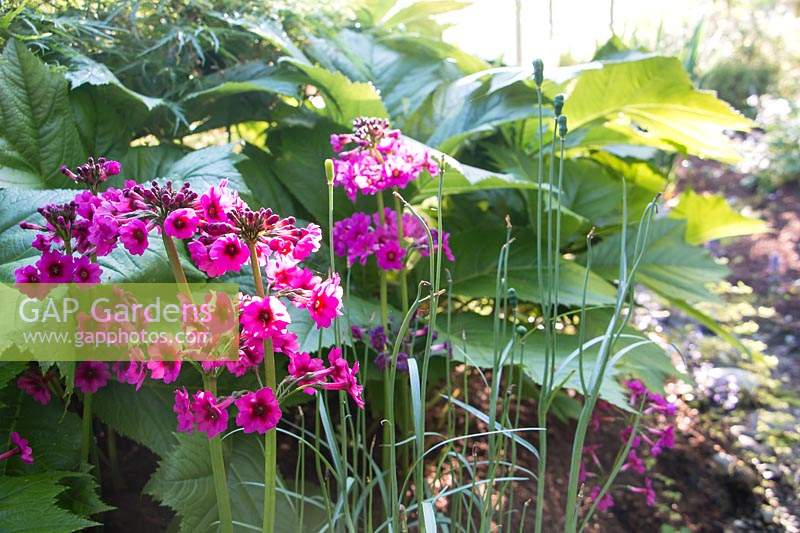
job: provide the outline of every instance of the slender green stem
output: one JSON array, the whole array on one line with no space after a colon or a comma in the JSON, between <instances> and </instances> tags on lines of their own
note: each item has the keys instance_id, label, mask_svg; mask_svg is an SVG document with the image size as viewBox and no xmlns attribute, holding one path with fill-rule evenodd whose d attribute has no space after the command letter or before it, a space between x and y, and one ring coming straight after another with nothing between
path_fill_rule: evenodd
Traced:
<instances>
[{"instance_id":1,"label":"slender green stem","mask_svg":"<svg viewBox=\"0 0 800 533\"><path fill-rule=\"evenodd\" d=\"M387 274L385 270L379 268L380 300L380 314L381 324L385 335L388 335L388 287ZM384 466L388 464L390 460L390 450L384 445L389 441L390 433L395 431L394 420L391 420L392 424L383 424L383 435L382 460ZM382 226L385 224L385 215L384 200L381 190L376 195L379 220ZM384 390L384 411L390 400L390 396L394 393L393 387L390 392L388 373L383 372Z\"/></svg>"},{"instance_id":2,"label":"slender green stem","mask_svg":"<svg viewBox=\"0 0 800 533\"><path fill-rule=\"evenodd\" d=\"M216 494L219 519L219 528L222 533L233 533L232 513L227 483L227 478L222 447L222 441L220 437L209 438L209 445L212 469L213 480ZM216 396L217 391L216 378L208 374L203 374L203 383L204 389Z\"/></svg>"},{"instance_id":3,"label":"slender green stem","mask_svg":"<svg viewBox=\"0 0 800 533\"><path fill-rule=\"evenodd\" d=\"M111 469L112 483L116 491L121 490L124 484L123 479L120 473L117 449L116 434L115 430L109 425L107 425L107 445L108 457Z\"/></svg>"},{"instance_id":4,"label":"slender green stem","mask_svg":"<svg viewBox=\"0 0 800 533\"><path fill-rule=\"evenodd\" d=\"M183 287L187 286L188 282L183 269L181 265L176 246L172 238L166 234L166 233L162 227L161 234L169 261L176 283Z\"/></svg>"},{"instance_id":5,"label":"slender green stem","mask_svg":"<svg viewBox=\"0 0 800 533\"><path fill-rule=\"evenodd\" d=\"M543 163L543 140L544 134L543 127L542 94L541 86L537 84L538 136L539 148L538 153L537 174L536 209L535 217L536 239L536 253L537 279L539 290L539 300L543 313L545 328L548 321L545 314L544 294L545 290L542 245L542 213ZM541 533L543 524L543 509L546 479L547 443L547 424L546 415L540 407L538 414L538 424L543 429L539 433L539 451L535 515L535 533ZM545 368L543 372L543 381L539 397L539 406L541 407L545 401L546 395L545 382L547 371L547 354L545 354Z\"/></svg>"},{"instance_id":6,"label":"slender green stem","mask_svg":"<svg viewBox=\"0 0 800 533\"><path fill-rule=\"evenodd\" d=\"M401 308L403 313L407 312L409 303L409 298L407 280L407 271L405 267L400 270L399 275L401 299ZM402 205L398 197L394 197L394 205L397 221L397 233L398 241L401 245L405 242L404 231L403 212Z\"/></svg>"},{"instance_id":7,"label":"slender green stem","mask_svg":"<svg viewBox=\"0 0 800 533\"><path fill-rule=\"evenodd\" d=\"M265 450L264 455L264 510L262 530L265 533L270 533L274 531L276 507L277 463L277 431L271 430L266 433L264 437ZM269 339L264 342L265 355L264 353L266 386L275 391L276 385L275 367L272 341Z\"/></svg>"},{"instance_id":8,"label":"slender green stem","mask_svg":"<svg viewBox=\"0 0 800 533\"><path fill-rule=\"evenodd\" d=\"M574 533L577 528L578 513L577 509L578 477L584 441L593 410L594 410L616 337L615 333L619 326L621 311L626 299L626 295L631 288L635 273L639 266L646 248L650 226L655 209L655 200L649 204L642 218L636 238L637 246L632 268L628 271L627 250L627 202L626 191L623 186L623 219L620 248L620 279L614 311L606 329L589 382L589 395L585 399L574 435L570 466L570 472L565 513L565 532Z\"/></svg>"},{"instance_id":9,"label":"slender green stem","mask_svg":"<svg viewBox=\"0 0 800 533\"><path fill-rule=\"evenodd\" d=\"M264 437L264 494L262 531L266 533L274 531L276 504L277 467L276 463L277 457L277 431L268 431ZM265 386L276 392L277 385L273 344L271 339L264 339L264 364ZM260 298L265 298L266 294L258 261L255 243L251 242L247 244L250 254L250 262L256 293Z\"/></svg>"},{"instance_id":10,"label":"slender green stem","mask_svg":"<svg viewBox=\"0 0 800 533\"><path fill-rule=\"evenodd\" d=\"M384 445L388 449L390 485L390 518L392 526L392 531L398 531L400 526L399 520L400 506L400 498L397 474L397 458L396 435L394 424L395 420L395 397L394 392L397 369L397 360L402 340L408 331L411 320L422 302L428 298L421 298L422 291L425 283L421 282L418 289L417 297L410 307L403 320L393 346L391 364L389 368L387 388L391 391L387 393L386 418L384 428L388 427L388 431L385 429L385 436L388 432L388 440Z\"/></svg>"},{"instance_id":11,"label":"slender green stem","mask_svg":"<svg viewBox=\"0 0 800 533\"><path fill-rule=\"evenodd\" d=\"M425 229L428 241L429 258L430 294L429 320L423 359L420 388L424 400L426 392L430 362L430 355L434 330L436 326L436 320L438 304L438 285L440 281L441 257L441 241L442 237L441 222L441 213L438 218L439 226L437 233L438 238L436 252L434 252L434 245L432 233L426 221L402 197L396 190L394 196L396 202L406 207ZM424 463L420 460L416 467L415 478L416 492L418 507L421 511L425 495ZM418 443L417 453L421 456L424 452L424 443ZM421 417L422 428L417 429L419 434L424 435L424 413ZM441 203L442 174L440 171L439 182L439 200ZM425 525L423 520L419 520L420 530L425 532ZM403 210L399 210L397 215L400 219Z\"/></svg>"},{"instance_id":12,"label":"slender green stem","mask_svg":"<svg viewBox=\"0 0 800 533\"><path fill-rule=\"evenodd\" d=\"M224 460L221 437L217 436L209 439L209 447L219 520L219 528L222 533L233 533L233 521ZM188 286L188 282L182 267L175 244L172 238L168 236L162 226L161 230L162 238L172 271L176 282L186 294L192 294ZM216 396L216 378L203 372L203 387Z\"/></svg>"},{"instance_id":13,"label":"slender green stem","mask_svg":"<svg viewBox=\"0 0 800 533\"><path fill-rule=\"evenodd\" d=\"M328 199L329 257L329 276L335 272L335 260L333 234L334 216L334 168L332 160L328 159L324 162L327 181ZM344 464L348 464L348 446L347 415L348 411L347 394L343 391L339 393L340 411L340 437L341 453ZM348 496L346 480L340 480L341 499L344 503L343 508L346 524L349 529L354 529L350 512L350 504L347 500ZM334 317L333 325L336 346L342 347L340 328L338 317ZM356 457L354 452L353 456L354 464L356 463ZM357 445L354 445L354 450L357 450Z\"/></svg>"},{"instance_id":14,"label":"slender green stem","mask_svg":"<svg viewBox=\"0 0 800 533\"><path fill-rule=\"evenodd\" d=\"M86 393L83 397L83 402L82 425L80 456L81 462L88 462L91 447L91 443L93 438L92 433L92 403L93 393Z\"/></svg>"}]
</instances>

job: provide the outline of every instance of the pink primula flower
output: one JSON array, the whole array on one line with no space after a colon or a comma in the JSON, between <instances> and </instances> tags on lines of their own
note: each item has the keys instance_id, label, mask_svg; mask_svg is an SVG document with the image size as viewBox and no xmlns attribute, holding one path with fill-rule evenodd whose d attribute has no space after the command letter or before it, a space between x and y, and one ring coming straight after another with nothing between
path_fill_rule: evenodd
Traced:
<instances>
[{"instance_id":1,"label":"pink primula flower","mask_svg":"<svg viewBox=\"0 0 800 533\"><path fill-rule=\"evenodd\" d=\"M166 218L164 222L164 231L169 236L178 239L187 239L193 236L197 228L199 222L199 218L193 208L180 208L170 213Z\"/></svg>"},{"instance_id":2,"label":"pink primula flower","mask_svg":"<svg viewBox=\"0 0 800 533\"><path fill-rule=\"evenodd\" d=\"M139 219L133 219L123 225L120 231L120 239L123 245L128 252L134 255L142 255L147 249L149 245L148 236L149 231L146 223Z\"/></svg>"},{"instance_id":3,"label":"pink primula flower","mask_svg":"<svg viewBox=\"0 0 800 533\"><path fill-rule=\"evenodd\" d=\"M273 392L270 388L264 387L255 392L248 392L234 402L239 411L236 417L236 423L241 427L245 433L255 433L263 434L276 427L281 418L282 414L277 400Z\"/></svg>"},{"instance_id":4,"label":"pink primula flower","mask_svg":"<svg viewBox=\"0 0 800 533\"><path fill-rule=\"evenodd\" d=\"M211 439L225 430L228 424L228 417L227 408L233 400L229 399L219 402L211 392L205 391L198 391L193 398L191 409L194 416L194 422L198 430L206 433Z\"/></svg>"},{"instance_id":5,"label":"pink primula flower","mask_svg":"<svg viewBox=\"0 0 800 533\"><path fill-rule=\"evenodd\" d=\"M242 266L249 258L249 251L246 245L236 236L232 234L227 234L217 239L210 247L208 251L209 259L216 264L217 269L227 272L230 271L235 272L240 270Z\"/></svg>"},{"instance_id":6,"label":"pink primula flower","mask_svg":"<svg viewBox=\"0 0 800 533\"><path fill-rule=\"evenodd\" d=\"M342 314L342 300L343 292L338 274L333 274L329 279L319 283L312 291L307 306L309 313L319 329L329 327L332 323L335 317Z\"/></svg>"},{"instance_id":7,"label":"pink primula flower","mask_svg":"<svg viewBox=\"0 0 800 533\"><path fill-rule=\"evenodd\" d=\"M268 296L265 298L253 297L250 302L245 305L240 316L240 321L244 329L254 338L263 339L275 336L282 331L291 321L286 308L276 297Z\"/></svg>"},{"instance_id":8,"label":"pink primula flower","mask_svg":"<svg viewBox=\"0 0 800 533\"><path fill-rule=\"evenodd\" d=\"M51 393L44 377L38 370L29 369L17 379L17 386L28 395L32 396L34 400L42 405L47 405L51 398Z\"/></svg>"},{"instance_id":9,"label":"pink primula flower","mask_svg":"<svg viewBox=\"0 0 800 533\"><path fill-rule=\"evenodd\" d=\"M110 376L110 372L107 364L103 362L90 362L82 362L77 365L75 371L75 385L82 393L94 393L107 384Z\"/></svg>"}]
</instances>

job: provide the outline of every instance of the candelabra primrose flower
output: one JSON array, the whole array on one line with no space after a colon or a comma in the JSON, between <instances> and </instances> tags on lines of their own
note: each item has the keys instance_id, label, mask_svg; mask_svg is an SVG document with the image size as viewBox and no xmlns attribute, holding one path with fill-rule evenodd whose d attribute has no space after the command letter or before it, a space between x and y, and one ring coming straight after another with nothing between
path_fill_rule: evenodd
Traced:
<instances>
[{"instance_id":1,"label":"candelabra primrose flower","mask_svg":"<svg viewBox=\"0 0 800 533\"><path fill-rule=\"evenodd\" d=\"M410 252L415 251L422 257L428 257L430 253L427 233L417 218L407 212L402 215L403 243L398 238L397 213L386 207L382 223L378 213L370 215L358 212L347 218L336 222L333 229L334 249L336 255L346 257L348 265L352 266L357 262L364 265L370 256L375 255L379 267L384 270L402 270L405 265L405 259ZM456 260L449 246L449 233L442 232L442 252L449 261ZM438 233L434 228L431 232L434 244L434 252L438 247Z\"/></svg>"},{"instance_id":2,"label":"candelabra primrose flower","mask_svg":"<svg viewBox=\"0 0 800 533\"><path fill-rule=\"evenodd\" d=\"M28 464L32 464L34 461L32 450L28 443L27 439L21 437L19 433L14 430L11 434L11 440L12 448L5 452L0 453L0 461L6 460L18 454L22 461Z\"/></svg>"},{"instance_id":3,"label":"candelabra primrose flower","mask_svg":"<svg viewBox=\"0 0 800 533\"><path fill-rule=\"evenodd\" d=\"M333 134L330 140L332 149L337 155L334 164L335 175L334 186L343 187L351 201L355 201L358 193L373 196L383 190L392 188L403 189L424 171L436 176L439 170L428 151L404 137L399 130L391 129L387 120L378 118L359 117L354 120L352 134Z\"/></svg>"}]
</instances>

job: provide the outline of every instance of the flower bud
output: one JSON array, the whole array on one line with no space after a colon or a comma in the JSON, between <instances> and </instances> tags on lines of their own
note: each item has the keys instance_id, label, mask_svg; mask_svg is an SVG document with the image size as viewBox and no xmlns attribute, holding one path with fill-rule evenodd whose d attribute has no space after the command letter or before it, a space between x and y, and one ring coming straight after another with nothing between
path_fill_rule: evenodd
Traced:
<instances>
[{"instance_id":1,"label":"flower bud","mask_svg":"<svg viewBox=\"0 0 800 533\"><path fill-rule=\"evenodd\" d=\"M554 97L553 102L554 112L556 117L561 116L564 104L564 94L559 94Z\"/></svg>"},{"instance_id":2,"label":"flower bud","mask_svg":"<svg viewBox=\"0 0 800 533\"><path fill-rule=\"evenodd\" d=\"M327 181L328 186L329 185L333 184L334 180L334 167L332 159L326 159L324 164Z\"/></svg>"},{"instance_id":3,"label":"flower bud","mask_svg":"<svg viewBox=\"0 0 800 533\"><path fill-rule=\"evenodd\" d=\"M509 288L508 290L508 294L507 296L510 307L515 308L516 308L518 304L518 300L517 291L513 288Z\"/></svg>"},{"instance_id":4,"label":"flower bud","mask_svg":"<svg viewBox=\"0 0 800 533\"><path fill-rule=\"evenodd\" d=\"M534 80L537 86L541 87L543 80L543 61L540 59L535 59L533 62L533 72Z\"/></svg>"},{"instance_id":5,"label":"flower bud","mask_svg":"<svg viewBox=\"0 0 800 533\"><path fill-rule=\"evenodd\" d=\"M567 119L566 115L561 115L557 118L558 132L561 139L563 139L566 137L568 129L567 126Z\"/></svg>"},{"instance_id":6,"label":"flower bud","mask_svg":"<svg viewBox=\"0 0 800 533\"><path fill-rule=\"evenodd\" d=\"M526 327L522 325L518 325L515 329L517 335L521 337L525 335L527 333L527 329Z\"/></svg>"}]
</instances>

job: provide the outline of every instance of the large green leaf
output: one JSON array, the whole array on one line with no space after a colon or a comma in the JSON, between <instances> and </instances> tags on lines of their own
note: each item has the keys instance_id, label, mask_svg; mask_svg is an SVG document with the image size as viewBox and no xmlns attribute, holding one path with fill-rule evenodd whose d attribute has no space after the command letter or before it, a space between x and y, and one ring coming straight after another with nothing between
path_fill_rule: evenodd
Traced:
<instances>
[{"instance_id":1,"label":"large green leaf","mask_svg":"<svg viewBox=\"0 0 800 533\"><path fill-rule=\"evenodd\" d=\"M2 362L0 365L0 388L4 388L6 384L15 378L25 369L25 363L21 362Z\"/></svg>"},{"instance_id":2,"label":"large green leaf","mask_svg":"<svg viewBox=\"0 0 800 533\"><path fill-rule=\"evenodd\" d=\"M53 71L36 58L23 44L11 39L6 46L0 61L0 185L42 188L49 186L61 175L59 171L62 164L71 166L86 159L68 100L67 82L61 74Z\"/></svg>"},{"instance_id":3,"label":"large green leaf","mask_svg":"<svg viewBox=\"0 0 800 533\"><path fill-rule=\"evenodd\" d=\"M179 444L172 452L160 461L158 469L145 488L145 492L176 511L180 518L180 532L214 531L217 512L208 441L205 435L196 433L192 435L177 434ZM234 520L244 529L261 529L263 510L263 491L264 471L263 453L258 436L237 433L225 439L226 470ZM277 513L275 531L293 531L298 529L297 519L286 496L279 492L277 506L281 511ZM308 507L305 513L303 527L316 532L324 518L317 507Z\"/></svg>"},{"instance_id":4,"label":"large green leaf","mask_svg":"<svg viewBox=\"0 0 800 533\"><path fill-rule=\"evenodd\" d=\"M304 80L301 75L256 61L252 61L236 65L223 71L204 77L202 81L202 87L183 98L184 102L196 100L204 102L213 98L238 95L248 92L263 92L298 97L300 96L299 85Z\"/></svg>"},{"instance_id":5,"label":"large green leaf","mask_svg":"<svg viewBox=\"0 0 800 533\"><path fill-rule=\"evenodd\" d=\"M137 131L148 119L153 111L158 108L170 109L176 114L180 114L175 105L162 99L145 96L125 87L106 66L82 55L75 55L70 61L70 69L65 75L71 86L70 97L81 139L86 152L96 157L103 156L116 159L122 159L126 153L131 139L135 137Z\"/></svg>"},{"instance_id":6,"label":"large green leaf","mask_svg":"<svg viewBox=\"0 0 800 533\"><path fill-rule=\"evenodd\" d=\"M299 351L310 352L316 352L320 347L325 348L335 345L335 332L333 328L319 329L307 311L290 307L290 313L292 321L288 329L298 336ZM380 306L375 302L369 301L351 294L344 312L346 316L338 319L341 340L346 344L352 344L351 332L348 327L348 319L350 324L366 327L378 324L380 317ZM390 308L390 313L399 316L400 312Z\"/></svg>"},{"instance_id":7,"label":"large green leaf","mask_svg":"<svg viewBox=\"0 0 800 533\"><path fill-rule=\"evenodd\" d=\"M532 104L535 100L535 91L523 83L516 83L497 91L491 92L491 79L484 70L439 87L412 116L403 123L407 134L443 151L452 152L464 141L473 136L492 132L498 125L535 116L536 107Z\"/></svg>"},{"instance_id":8,"label":"large green leaf","mask_svg":"<svg viewBox=\"0 0 800 533\"><path fill-rule=\"evenodd\" d=\"M502 189L529 189L537 187L534 181L517 177L516 175L490 171L464 164L453 158L437 150L432 149L407 137L408 142L418 145L419 149L428 151L434 161L445 163L445 172L443 176L442 187L442 195L462 194L481 190ZM414 183L415 191L413 199L416 203L424 199L438 194L439 177L423 172Z\"/></svg>"},{"instance_id":9,"label":"large green leaf","mask_svg":"<svg viewBox=\"0 0 800 533\"><path fill-rule=\"evenodd\" d=\"M385 27L390 27L400 25L411 27L416 23L423 21L432 16L460 10L470 5L470 2L454 0L425 0L413 2L412 4L392 12L382 20L380 24Z\"/></svg>"},{"instance_id":10,"label":"large green leaf","mask_svg":"<svg viewBox=\"0 0 800 533\"><path fill-rule=\"evenodd\" d=\"M333 120L340 124L350 126L354 118L361 116L382 117L388 117L388 114L375 87L370 83L354 82L341 73L328 70L320 66L313 66L302 61L285 59L307 75L307 82L320 90L325 102L324 113Z\"/></svg>"},{"instance_id":11,"label":"large green leaf","mask_svg":"<svg viewBox=\"0 0 800 533\"><path fill-rule=\"evenodd\" d=\"M674 219L686 219L686 241L692 244L698 244L717 239L761 233L768 230L766 223L758 219L742 215L733 209L723 196L711 194L699 194L689 189L681 193L678 205L670 211L669 216Z\"/></svg>"},{"instance_id":12,"label":"large green leaf","mask_svg":"<svg viewBox=\"0 0 800 533\"><path fill-rule=\"evenodd\" d=\"M685 222L668 219L658 219L652 223L646 251L636 276L637 281L660 293L667 294L672 297L690 302L719 300L717 296L707 289L706 284L722 280L728 273L727 268L716 263L704 249L689 244L684 240ZM619 254L621 234L614 234L593 247L592 270L609 279L614 279L618 276ZM629 258L633 255L636 228L631 226L627 245Z\"/></svg>"},{"instance_id":13,"label":"large green leaf","mask_svg":"<svg viewBox=\"0 0 800 533\"><path fill-rule=\"evenodd\" d=\"M121 434L146 446L161 457L165 457L176 443L175 433L176 429L176 419L173 410L175 384L169 385L149 379L138 392L133 385L112 382L97 392L93 404L93 412L98 418Z\"/></svg>"},{"instance_id":14,"label":"large green leaf","mask_svg":"<svg viewBox=\"0 0 800 533\"><path fill-rule=\"evenodd\" d=\"M665 179L644 162L630 162L602 152L591 158L566 158L563 165L562 188L563 192L562 201L565 207L591 221L595 225L601 227L619 224L622 217L622 176L626 180L628 200L629 220L637 220L646 206L665 186ZM521 150L498 145L489 145L488 153L494 164L504 171L532 183L538 179L537 172L538 158L529 156ZM545 158L543 169L546 181L549 167L549 158ZM558 169L558 160L554 166Z\"/></svg>"},{"instance_id":15,"label":"large green leaf","mask_svg":"<svg viewBox=\"0 0 800 533\"><path fill-rule=\"evenodd\" d=\"M452 268L453 276L453 290L455 294L470 297L495 297L497 259L504 241L504 236L501 231L476 227L451 236L450 243L456 254L456 262ZM537 278L535 240L531 231L514 231L515 240L511 245L508 263L508 286L515 288L521 299L529 301L539 301L539 291ZM573 261L562 260L560 270L560 303L567 305L580 304L585 268ZM614 300L615 288L595 274L590 272L586 301L589 305L611 304Z\"/></svg>"},{"instance_id":16,"label":"large green leaf","mask_svg":"<svg viewBox=\"0 0 800 533\"><path fill-rule=\"evenodd\" d=\"M178 183L189 182L197 193L204 193L211 185L218 185L221 179L227 179L233 189L246 196L249 192L235 164L242 160L242 156L232 151L232 146L225 145L206 148L190 152L172 165L164 176L173 180Z\"/></svg>"},{"instance_id":17,"label":"large green leaf","mask_svg":"<svg viewBox=\"0 0 800 533\"><path fill-rule=\"evenodd\" d=\"M309 52L320 65L330 70L339 71L352 80L364 82L372 81L379 90L381 98L396 125L403 127L405 118L416 110L440 84L458 79L465 73L453 62L443 62L443 58L428 48L411 45L407 42L398 42L392 37L380 37L367 32L361 32L345 29L330 38L310 38Z\"/></svg>"},{"instance_id":18,"label":"large green leaf","mask_svg":"<svg viewBox=\"0 0 800 533\"><path fill-rule=\"evenodd\" d=\"M272 158L264 162L294 198L298 205L302 206L314 221L327 228L328 217L328 193L324 167L325 159L333 156L329 141L330 134L339 131L333 124L327 121L320 121L313 129L301 126L285 128L277 131L268 137L268 148ZM352 205L341 190L337 187L334 204L334 216L337 220L345 217L352 213ZM283 210L280 206L275 206L279 213Z\"/></svg>"},{"instance_id":19,"label":"large green leaf","mask_svg":"<svg viewBox=\"0 0 800 533\"><path fill-rule=\"evenodd\" d=\"M642 138L653 138L673 144L678 150L702 157L734 162L739 157L724 134L725 129L748 130L752 124L712 93L695 89L677 58L653 57L632 61L605 63L600 70L587 70L580 75L566 101L564 111L573 130L593 124L615 121L631 125L630 131Z\"/></svg>"},{"instance_id":20,"label":"large green leaf","mask_svg":"<svg viewBox=\"0 0 800 533\"><path fill-rule=\"evenodd\" d=\"M44 472L39 474L16 476L0 476L0 530L9 533L67 533L95 526L100 524L80 517L57 504L57 498L68 488L58 482L70 474L63 472Z\"/></svg>"},{"instance_id":21,"label":"large green leaf","mask_svg":"<svg viewBox=\"0 0 800 533\"><path fill-rule=\"evenodd\" d=\"M70 69L65 75L73 90L86 85L109 89L102 93L104 97L123 102L128 106L129 112L144 114L160 106L166 105L165 101L160 98L149 97L138 93L124 86L114 74L104 65L82 55L76 55L71 59Z\"/></svg>"},{"instance_id":22,"label":"large green leaf","mask_svg":"<svg viewBox=\"0 0 800 533\"><path fill-rule=\"evenodd\" d=\"M102 91L95 87L87 86L70 92L70 102L72 106L81 140L86 152L96 157L103 156L110 159L123 160L128 152L130 140L134 135L135 122L129 119L128 110L124 104L114 105L111 100L103 97ZM63 182L67 184L67 179L62 177Z\"/></svg>"},{"instance_id":23,"label":"large green leaf","mask_svg":"<svg viewBox=\"0 0 800 533\"><path fill-rule=\"evenodd\" d=\"M393 34L383 38L382 42L411 56L425 56L435 58L443 62L455 64L463 74L470 74L490 68L489 63L454 46L440 39L417 34L413 35L405 34Z\"/></svg>"},{"instance_id":24,"label":"large green leaf","mask_svg":"<svg viewBox=\"0 0 800 533\"><path fill-rule=\"evenodd\" d=\"M140 183L147 182L168 175L170 167L187 154L186 150L174 144L165 143L154 146L139 146L130 148L121 162L122 169L120 174L108 181L110 185L120 187L127 180L133 180Z\"/></svg>"},{"instance_id":25,"label":"large green leaf","mask_svg":"<svg viewBox=\"0 0 800 533\"><path fill-rule=\"evenodd\" d=\"M619 381L622 376L632 376L642 379L653 390L661 389L666 378L676 373L668 356L657 345L647 344L632 349L623 355L615 364L610 366L601 385L600 395L604 399L623 409L630 409ZM453 358L483 368L492 368L495 353L501 355L510 338L499 336L496 351L492 317L482 316L472 313L461 313L452 318L450 341L453 345ZM557 382L564 382L564 387L581 391L577 356L566 362L579 346L577 335L559 334L556 346L556 364L558 368L565 364ZM544 366L545 342L543 334L537 332L526 336L524 355L521 359L518 351L514 355L516 365L522 362L525 375L540 385ZM587 315L588 326L586 341L601 333L607 323L607 314ZM584 354L584 366L585 376L590 375L597 356L599 342L586 347ZM623 338L614 346L614 354L640 340L636 339ZM626 334L639 336L634 330L626 329ZM445 337L442 320L439 330ZM507 326L507 332L513 331L513 326ZM507 363L511 362L510 354Z\"/></svg>"},{"instance_id":26,"label":"large green leaf","mask_svg":"<svg viewBox=\"0 0 800 533\"><path fill-rule=\"evenodd\" d=\"M291 195L275 174L271 166L271 158L267 153L255 146L248 143L243 152L246 158L236 165L256 202L255 207L268 207L285 216L296 213Z\"/></svg>"}]
</instances>

